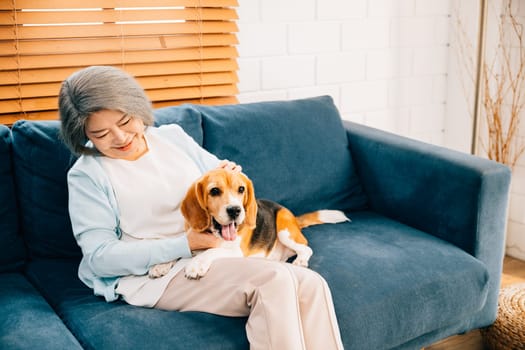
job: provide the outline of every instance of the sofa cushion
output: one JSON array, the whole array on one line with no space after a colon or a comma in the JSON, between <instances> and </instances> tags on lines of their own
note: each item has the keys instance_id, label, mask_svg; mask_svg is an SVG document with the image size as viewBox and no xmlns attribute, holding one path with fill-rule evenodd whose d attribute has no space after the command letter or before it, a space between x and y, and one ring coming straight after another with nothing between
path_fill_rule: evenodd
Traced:
<instances>
[{"instance_id":1,"label":"sofa cushion","mask_svg":"<svg viewBox=\"0 0 525 350\"><path fill-rule=\"evenodd\" d=\"M12 128L13 138L13 153L17 195L20 205L21 224L28 250L32 257L80 257L80 251L73 237L68 212L67 171L76 159L61 141L59 137L59 121L28 121L22 120L15 123Z\"/></svg>"},{"instance_id":2,"label":"sofa cushion","mask_svg":"<svg viewBox=\"0 0 525 350\"><path fill-rule=\"evenodd\" d=\"M0 225L0 272L20 270L24 264L25 256L25 248L21 237L18 230L18 213L14 187L13 176L11 152L12 142L10 129L3 125L0 125Z\"/></svg>"},{"instance_id":3,"label":"sofa cushion","mask_svg":"<svg viewBox=\"0 0 525 350\"><path fill-rule=\"evenodd\" d=\"M200 312L171 312L132 306L120 301L108 303L101 298L94 296L92 290L81 283L77 276L78 262L69 260L51 260L30 261L27 270L28 277L39 289L61 316L65 324L87 349L145 349L152 348L170 350L175 348L184 349L248 349L249 347L245 332L245 318L224 317Z\"/></svg>"},{"instance_id":4,"label":"sofa cushion","mask_svg":"<svg viewBox=\"0 0 525 350\"><path fill-rule=\"evenodd\" d=\"M0 275L0 349L26 349L30 350L37 349L83 349L50 306L22 274L14 273L5 273Z\"/></svg>"},{"instance_id":5,"label":"sofa cushion","mask_svg":"<svg viewBox=\"0 0 525 350\"><path fill-rule=\"evenodd\" d=\"M324 208L350 210L362 209L367 203L354 168L346 134L339 114L330 96L322 96L299 100L263 102L225 106L192 106L203 114L204 147L221 158L226 158L241 164L245 173L253 180L257 197L270 199L279 202L298 214L313 210Z\"/></svg>"},{"instance_id":6,"label":"sofa cushion","mask_svg":"<svg viewBox=\"0 0 525 350\"><path fill-rule=\"evenodd\" d=\"M466 331L470 320L485 304L489 283L488 272L484 264L456 246L413 228L371 212L357 212L352 214L352 222L333 225L321 225L302 229L314 252L309 266L325 277L331 289L345 348L352 349L367 349L394 348L419 336L451 326L459 327L458 332Z\"/></svg>"},{"instance_id":7,"label":"sofa cushion","mask_svg":"<svg viewBox=\"0 0 525 350\"><path fill-rule=\"evenodd\" d=\"M73 237L68 211L67 172L76 159L60 140L59 135L59 121L29 121L23 120L15 123L12 128L13 139L14 169L16 176L16 192L20 202L21 224L28 250L32 257L45 257L50 258L65 257L80 257L81 253ZM171 107L156 111L156 125L171 123L178 123L198 142L202 142L201 120L199 113L185 109Z\"/></svg>"},{"instance_id":8,"label":"sofa cushion","mask_svg":"<svg viewBox=\"0 0 525 350\"><path fill-rule=\"evenodd\" d=\"M199 145L203 145L203 140L202 121L200 113L193 109L187 108L184 106L174 106L159 108L154 110L155 126L158 126L166 124L179 124Z\"/></svg>"}]
</instances>

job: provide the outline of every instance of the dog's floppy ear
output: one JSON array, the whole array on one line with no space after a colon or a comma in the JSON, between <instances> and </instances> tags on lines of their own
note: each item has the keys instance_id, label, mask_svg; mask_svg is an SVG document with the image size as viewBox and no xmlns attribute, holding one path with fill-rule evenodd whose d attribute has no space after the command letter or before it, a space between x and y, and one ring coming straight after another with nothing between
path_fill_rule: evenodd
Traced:
<instances>
[{"instance_id":1,"label":"dog's floppy ear","mask_svg":"<svg viewBox=\"0 0 525 350\"><path fill-rule=\"evenodd\" d=\"M245 193L243 201L243 205L245 209L246 216L244 222L245 225L252 229L256 227L257 209L257 204L255 196L253 184L251 180L245 175L241 173L241 174L245 179L246 186Z\"/></svg>"},{"instance_id":2,"label":"dog's floppy ear","mask_svg":"<svg viewBox=\"0 0 525 350\"><path fill-rule=\"evenodd\" d=\"M210 227L211 223L211 219L206 209L205 197L206 195L203 188L203 180L198 180L188 190L186 195L181 204L181 211L184 217L191 228L200 233Z\"/></svg>"}]
</instances>

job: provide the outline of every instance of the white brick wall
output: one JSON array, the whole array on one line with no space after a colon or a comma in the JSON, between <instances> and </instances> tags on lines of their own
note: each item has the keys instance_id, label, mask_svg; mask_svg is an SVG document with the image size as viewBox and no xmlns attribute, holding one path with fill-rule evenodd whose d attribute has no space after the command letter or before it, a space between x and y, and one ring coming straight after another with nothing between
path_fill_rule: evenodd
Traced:
<instances>
[{"instance_id":1,"label":"white brick wall","mask_svg":"<svg viewBox=\"0 0 525 350\"><path fill-rule=\"evenodd\" d=\"M449 1L413 0L240 0L239 13L239 101L246 102L279 99L290 99L323 94L331 95L344 118L437 144L443 144L444 126L444 108L446 88Z\"/></svg>"}]
</instances>

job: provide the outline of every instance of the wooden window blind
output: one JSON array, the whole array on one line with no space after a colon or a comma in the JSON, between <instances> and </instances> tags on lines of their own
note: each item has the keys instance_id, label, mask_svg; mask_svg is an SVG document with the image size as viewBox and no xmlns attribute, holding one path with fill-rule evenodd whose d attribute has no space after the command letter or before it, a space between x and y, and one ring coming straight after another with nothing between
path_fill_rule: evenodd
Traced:
<instances>
[{"instance_id":1,"label":"wooden window blind","mask_svg":"<svg viewBox=\"0 0 525 350\"><path fill-rule=\"evenodd\" d=\"M76 70L92 65L110 65L119 67L127 71L136 78L145 90L155 107L185 103L219 104L236 103L237 85L237 37L236 12L237 0L10 0L0 0L0 123L10 124L19 119L57 119L57 97L61 82Z\"/></svg>"}]
</instances>

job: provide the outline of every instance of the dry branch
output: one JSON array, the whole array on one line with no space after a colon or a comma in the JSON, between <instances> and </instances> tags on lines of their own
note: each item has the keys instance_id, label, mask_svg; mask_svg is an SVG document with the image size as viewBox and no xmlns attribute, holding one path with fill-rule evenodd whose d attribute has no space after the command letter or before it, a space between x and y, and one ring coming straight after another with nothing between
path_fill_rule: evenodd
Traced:
<instances>
[{"instance_id":1,"label":"dry branch","mask_svg":"<svg viewBox=\"0 0 525 350\"><path fill-rule=\"evenodd\" d=\"M482 90L481 102L485 117L486 125L485 139L480 139L482 145L487 154L488 158L508 165L512 168L525 152L525 144L519 137L520 120L525 106L524 86L525 74L525 53L523 33L523 27L512 11L512 0L507 0L498 19L498 41L490 61L485 53L482 69ZM470 81L473 81L475 65L472 56L472 47L459 16L457 16L458 51ZM515 46L520 50L514 50Z\"/></svg>"}]
</instances>

